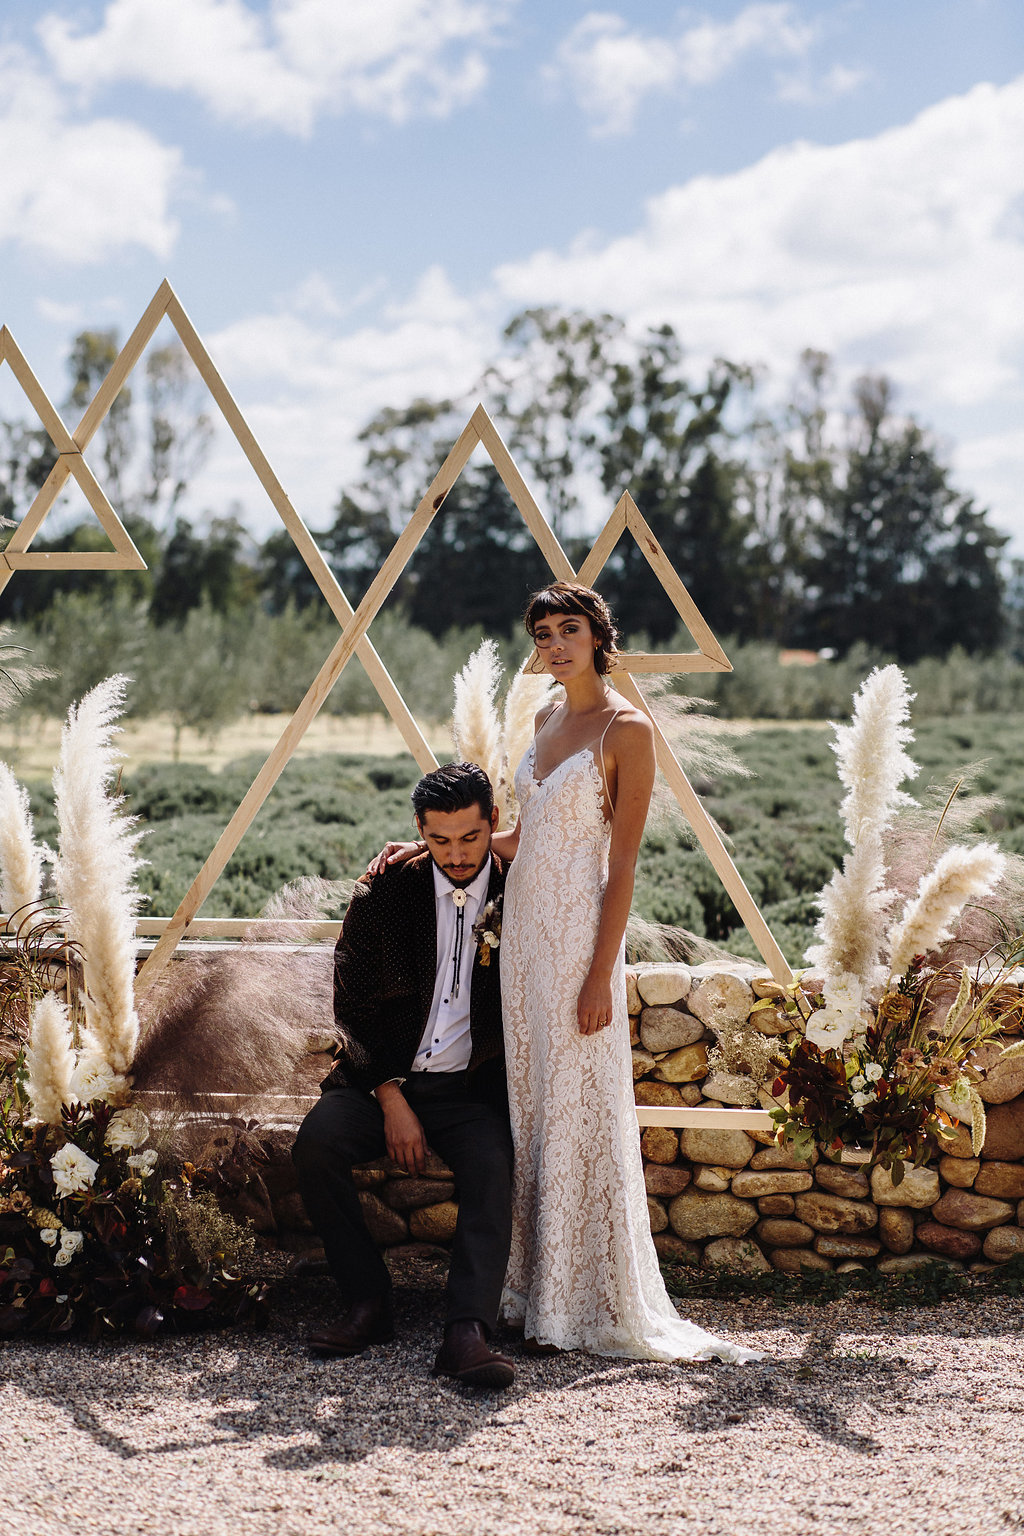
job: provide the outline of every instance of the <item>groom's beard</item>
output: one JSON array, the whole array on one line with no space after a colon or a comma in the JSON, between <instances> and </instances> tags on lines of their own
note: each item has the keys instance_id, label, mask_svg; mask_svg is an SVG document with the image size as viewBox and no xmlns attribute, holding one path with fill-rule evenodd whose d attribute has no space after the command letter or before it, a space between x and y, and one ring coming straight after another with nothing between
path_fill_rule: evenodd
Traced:
<instances>
[{"instance_id":1,"label":"groom's beard","mask_svg":"<svg viewBox=\"0 0 1024 1536\"><path fill-rule=\"evenodd\" d=\"M442 863L436 859L437 866L454 887L464 887L471 883L481 871L490 853L489 845L482 858L472 868L468 865L456 866Z\"/></svg>"}]
</instances>

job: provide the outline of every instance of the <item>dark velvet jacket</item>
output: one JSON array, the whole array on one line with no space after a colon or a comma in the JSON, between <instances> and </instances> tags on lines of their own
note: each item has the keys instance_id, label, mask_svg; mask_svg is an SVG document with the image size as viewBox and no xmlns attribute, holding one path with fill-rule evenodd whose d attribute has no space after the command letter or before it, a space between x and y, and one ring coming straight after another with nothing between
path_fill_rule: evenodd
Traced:
<instances>
[{"instance_id":1,"label":"dark velvet jacket","mask_svg":"<svg viewBox=\"0 0 1024 1536\"><path fill-rule=\"evenodd\" d=\"M339 1041L334 1068L322 1087L357 1086L369 1091L390 1078L408 1076L428 1019L436 977L436 903L431 856L427 853L357 882L335 950L334 1005ZM499 951L492 951L489 965L480 965L479 949L474 958L471 983L471 1072L492 1080L503 1067ZM506 868L493 854L486 901L492 901L503 892Z\"/></svg>"}]
</instances>

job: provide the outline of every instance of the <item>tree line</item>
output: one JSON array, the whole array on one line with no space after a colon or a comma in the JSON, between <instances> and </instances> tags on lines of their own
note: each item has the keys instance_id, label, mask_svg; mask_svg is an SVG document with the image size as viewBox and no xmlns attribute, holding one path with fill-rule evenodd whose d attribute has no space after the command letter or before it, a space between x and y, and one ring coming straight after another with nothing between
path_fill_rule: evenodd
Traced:
<instances>
[{"instance_id":1,"label":"tree line","mask_svg":"<svg viewBox=\"0 0 1024 1536\"><path fill-rule=\"evenodd\" d=\"M888 379L866 374L842 400L827 355L804 351L788 391L746 364L720 359L695 376L671 326L635 335L615 316L535 308L512 319L478 388L575 565L581 562L618 495L628 488L715 633L739 642L848 654L860 644L907 663L961 649L982 656L1005 646L1017 654L1022 573L1005 559L1006 537L953 479L928 428L898 406ZM4 617L38 628L69 594L107 594L158 629L195 627L201 612L232 622L242 617L322 614L322 598L284 529L256 540L236 507L202 511L191 488L210 446L213 428L185 352L176 344L150 352L140 397L125 389L98 435L96 470L149 567L136 573L20 573L4 594ZM549 571L492 465L471 462L440 509L389 603L405 623L439 640L456 627L512 634L530 590L544 583ZM419 399L377 413L360 434L365 459L358 479L340 491L330 525L315 536L351 603L359 600L464 423L474 400ZM629 636L663 646L679 627L638 546L626 537L599 580ZM0 516L16 520L52 467L55 450L41 426L0 419ZM69 354L68 407L82 409L118 352L114 331L86 331L76 337ZM33 548L96 549L106 542L91 520Z\"/></svg>"}]
</instances>

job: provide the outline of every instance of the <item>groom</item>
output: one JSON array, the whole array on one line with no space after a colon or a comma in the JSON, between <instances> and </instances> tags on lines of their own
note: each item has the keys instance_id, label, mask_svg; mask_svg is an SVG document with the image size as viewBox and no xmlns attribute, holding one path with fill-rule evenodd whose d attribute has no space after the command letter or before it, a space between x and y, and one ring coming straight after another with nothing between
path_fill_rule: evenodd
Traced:
<instances>
[{"instance_id":1,"label":"groom","mask_svg":"<svg viewBox=\"0 0 1024 1536\"><path fill-rule=\"evenodd\" d=\"M464 763L446 765L420 779L411 798L427 852L358 882L335 951L335 1014L342 1040L336 1066L322 1086L322 1097L300 1126L293 1153L307 1213L324 1242L328 1264L349 1306L335 1326L310 1336L310 1346L322 1355L351 1356L394 1337L390 1274L365 1225L351 1175L352 1166L387 1154L411 1176L423 1174L429 1145L450 1166L460 1206L450 1259L444 1339L433 1371L475 1386L506 1387L514 1377L513 1362L491 1350L487 1338L495 1326L510 1245L512 1150L505 1086L498 963L481 963L485 947L473 932L474 922L503 891L505 870L489 849L497 818L490 782L480 767Z\"/></svg>"}]
</instances>

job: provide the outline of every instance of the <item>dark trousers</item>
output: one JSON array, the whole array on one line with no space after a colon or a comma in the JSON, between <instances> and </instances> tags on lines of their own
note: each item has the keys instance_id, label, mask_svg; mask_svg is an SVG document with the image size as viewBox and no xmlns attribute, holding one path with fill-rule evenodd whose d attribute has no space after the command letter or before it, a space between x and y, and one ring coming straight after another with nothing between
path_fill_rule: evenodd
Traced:
<instances>
[{"instance_id":1,"label":"dark trousers","mask_svg":"<svg viewBox=\"0 0 1024 1536\"><path fill-rule=\"evenodd\" d=\"M422 1124L428 1144L452 1169L460 1209L451 1250L447 1290L446 1323L474 1318L493 1330L498 1314L511 1238L512 1143L507 1114L473 1093L465 1073L413 1074L402 1090ZM309 1218L323 1241L330 1270L349 1303L391 1295L390 1274L366 1226L351 1175L352 1166L385 1156L384 1116L374 1097L358 1088L328 1088L301 1124L293 1151L301 1193Z\"/></svg>"}]
</instances>

